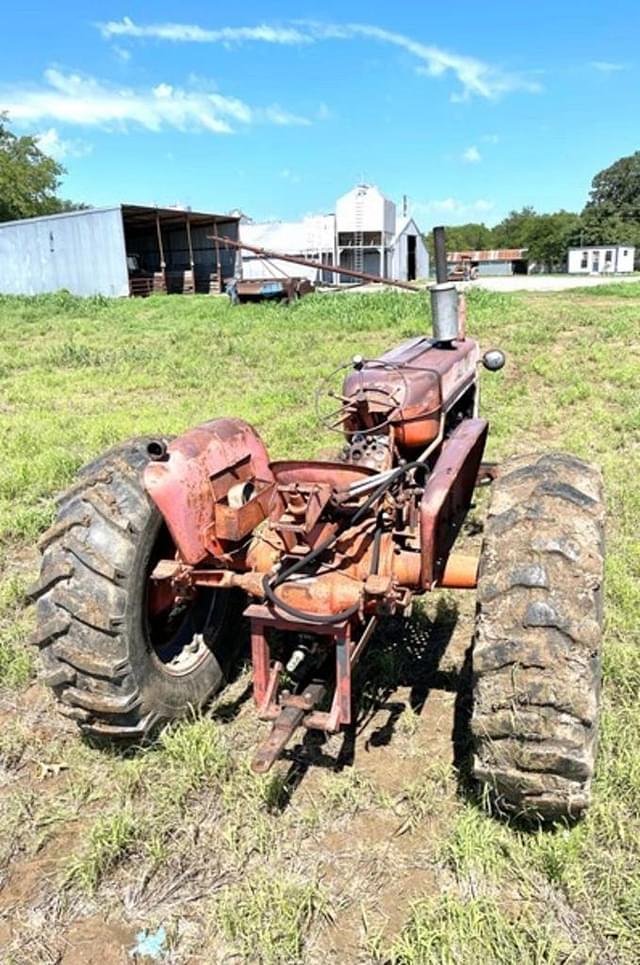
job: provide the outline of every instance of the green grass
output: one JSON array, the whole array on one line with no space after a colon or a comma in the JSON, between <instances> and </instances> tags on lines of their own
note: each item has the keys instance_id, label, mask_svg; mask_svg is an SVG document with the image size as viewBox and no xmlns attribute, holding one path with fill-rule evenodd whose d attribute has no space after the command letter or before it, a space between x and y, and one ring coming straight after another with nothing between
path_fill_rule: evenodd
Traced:
<instances>
[{"instance_id":1,"label":"green grass","mask_svg":"<svg viewBox=\"0 0 640 965\"><path fill-rule=\"evenodd\" d=\"M295 965L302 960L303 936L315 916L323 910L327 900L316 885L308 881L281 877L262 872L224 892L214 910L224 935L243 957L242 960L255 962L261 965Z\"/></svg>"},{"instance_id":2,"label":"green grass","mask_svg":"<svg viewBox=\"0 0 640 965\"><path fill-rule=\"evenodd\" d=\"M25 644L31 625L30 614L25 611L27 579L24 573L9 572L4 575L0 588L0 684L9 687L18 687L25 684L33 673L33 655Z\"/></svg>"},{"instance_id":3,"label":"green grass","mask_svg":"<svg viewBox=\"0 0 640 965\"><path fill-rule=\"evenodd\" d=\"M637 274L635 279L629 282L609 284L605 283L585 289L576 289L576 295L581 291L588 295L605 296L611 296L623 298L636 298L640 296L640 281L637 281Z\"/></svg>"},{"instance_id":4,"label":"green grass","mask_svg":"<svg viewBox=\"0 0 640 965\"><path fill-rule=\"evenodd\" d=\"M537 920L526 907L507 914L495 899L473 898L463 900L458 897L446 895L441 898L418 901L413 907L405 930L379 960L392 965L475 965L479 962L488 963L502 962L523 965L559 965L568 961L569 945L558 937L548 925Z\"/></svg>"},{"instance_id":5,"label":"green grass","mask_svg":"<svg viewBox=\"0 0 640 965\"><path fill-rule=\"evenodd\" d=\"M83 851L69 862L66 879L67 883L73 883L83 890L92 894L106 872L117 864L134 846L140 835L139 824L130 807L97 819L91 828Z\"/></svg>"},{"instance_id":6,"label":"green grass","mask_svg":"<svg viewBox=\"0 0 640 965\"><path fill-rule=\"evenodd\" d=\"M253 775L247 763L263 728L242 696L249 679L245 673L207 717L181 722L136 755L83 745L72 730L60 730L54 710L33 685L34 657L26 645L33 619L24 594L37 573L33 543L53 517L55 493L70 484L78 467L114 443L135 434L176 432L215 416L236 414L256 425L274 458L311 456L339 438L318 430L313 413L313 391L323 375L358 352L371 356L429 327L428 298L397 293L305 298L291 308L263 304L232 309L224 299L155 297L143 301L79 300L65 294L31 299L0 298L0 446L0 769L0 864L11 882L29 862L60 853L56 869L38 877L49 911L38 919L43 962L51 959L75 907L148 926L149 909L168 928L178 961L196 960L205 942L210 960L281 962L372 961L414 965L432 963L637 962L640 927L640 499L640 284L633 282L556 294L470 292L468 328L486 347L503 347L508 366L498 375L482 374L482 408L492 424L488 458L543 449L565 449L602 464L608 503L603 711L593 810L580 825L530 833L494 821L460 788L449 758L431 754L429 726L405 704L389 745L369 749L358 743L353 767L311 767L299 785L287 762L266 778ZM386 720L385 702L396 702L407 669L398 654L384 648L371 656L362 707ZM456 621L459 597L425 602L426 620ZM33 920L36 898L26 897L19 913ZM21 960L18 944L0 958Z\"/></svg>"}]
</instances>

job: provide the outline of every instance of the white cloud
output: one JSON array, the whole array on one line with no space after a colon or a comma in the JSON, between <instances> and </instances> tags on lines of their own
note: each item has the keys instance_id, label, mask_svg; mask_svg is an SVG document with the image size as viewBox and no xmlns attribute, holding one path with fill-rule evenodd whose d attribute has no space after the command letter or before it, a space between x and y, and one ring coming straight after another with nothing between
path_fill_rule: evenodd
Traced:
<instances>
[{"instance_id":1,"label":"white cloud","mask_svg":"<svg viewBox=\"0 0 640 965\"><path fill-rule=\"evenodd\" d=\"M287 45L308 44L326 40L351 40L359 37L400 48L417 60L416 72L432 77L441 77L449 73L453 74L461 85L461 90L451 95L451 99L459 103L474 95L486 98L496 98L502 94L516 90L536 92L541 89L539 83L517 74L509 73L479 59L445 50L419 41L407 35L368 24L329 24L312 21L297 21L292 25L274 27L264 24L251 27L227 27L208 29L193 24L165 23L141 25L127 17L120 21L112 21L98 25L103 35L110 40L117 37L150 38L177 42L228 43L254 41Z\"/></svg>"},{"instance_id":2,"label":"white cloud","mask_svg":"<svg viewBox=\"0 0 640 965\"><path fill-rule=\"evenodd\" d=\"M152 92L155 96L160 98L165 97L169 98L173 95L173 90L172 86L165 83L160 83L153 88Z\"/></svg>"},{"instance_id":3,"label":"white cloud","mask_svg":"<svg viewBox=\"0 0 640 965\"><path fill-rule=\"evenodd\" d=\"M181 130L203 130L218 134L232 133L234 124L270 123L280 125L305 125L310 123L309 119L290 113L276 104L265 108L253 107L234 97L230 97L198 87L183 89L162 82L147 90L117 87L84 75L66 74L53 67L45 72L45 83L38 87L5 87L0 90L0 102L14 122L35 123L46 119L68 124L125 129L132 125L155 131L170 128Z\"/></svg>"},{"instance_id":4,"label":"white cloud","mask_svg":"<svg viewBox=\"0 0 640 965\"><path fill-rule=\"evenodd\" d=\"M309 125L311 122L306 118L291 113L276 105L264 109L264 114L267 120L277 125L283 126L296 125Z\"/></svg>"},{"instance_id":5,"label":"white cloud","mask_svg":"<svg viewBox=\"0 0 640 965\"><path fill-rule=\"evenodd\" d=\"M477 163L481 161L482 157L479 150L475 145L472 145L466 148L462 154L462 160L468 163Z\"/></svg>"},{"instance_id":6,"label":"white cloud","mask_svg":"<svg viewBox=\"0 0 640 965\"><path fill-rule=\"evenodd\" d=\"M454 223L460 223L466 220L485 216L495 208L494 202L481 198L474 201L468 202L452 197L441 199L435 199L423 201L411 201L411 213L417 220L422 219L428 223L430 219L446 218Z\"/></svg>"},{"instance_id":7,"label":"white cloud","mask_svg":"<svg viewBox=\"0 0 640 965\"><path fill-rule=\"evenodd\" d=\"M590 66L597 71L607 73L623 71L627 69L627 65L621 63L605 61L592 61Z\"/></svg>"},{"instance_id":8,"label":"white cloud","mask_svg":"<svg viewBox=\"0 0 640 965\"><path fill-rule=\"evenodd\" d=\"M151 38L177 42L226 43L249 41L260 41L269 43L290 45L311 42L309 38L296 27L275 27L263 24L251 27L225 27L218 29L208 29L195 25L175 23L164 23L144 25L136 24L127 16L120 21L111 21L99 24L102 35L108 39L119 37Z\"/></svg>"},{"instance_id":9,"label":"white cloud","mask_svg":"<svg viewBox=\"0 0 640 965\"><path fill-rule=\"evenodd\" d=\"M487 134L483 135L481 139L484 143L495 144L499 143L500 139L499 135L495 134Z\"/></svg>"},{"instance_id":10,"label":"white cloud","mask_svg":"<svg viewBox=\"0 0 640 965\"><path fill-rule=\"evenodd\" d=\"M71 157L81 157L91 153L92 146L80 140L69 140L61 138L58 131L52 127L47 130L35 135L38 147L43 153L57 161L61 161L66 158Z\"/></svg>"},{"instance_id":11,"label":"white cloud","mask_svg":"<svg viewBox=\"0 0 640 965\"><path fill-rule=\"evenodd\" d=\"M447 51L432 45L425 44L403 34L366 24L349 24L344 26L312 24L311 28L316 31L318 37L348 39L359 36L364 37L404 49L419 61L417 72L432 77L440 77L450 72L457 78L463 90L457 96L460 101L474 95L493 98L509 91L520 89L534 92L540 90L540 85L515 75L506 73L479 59Z\"/></svg>"}]
</instances>

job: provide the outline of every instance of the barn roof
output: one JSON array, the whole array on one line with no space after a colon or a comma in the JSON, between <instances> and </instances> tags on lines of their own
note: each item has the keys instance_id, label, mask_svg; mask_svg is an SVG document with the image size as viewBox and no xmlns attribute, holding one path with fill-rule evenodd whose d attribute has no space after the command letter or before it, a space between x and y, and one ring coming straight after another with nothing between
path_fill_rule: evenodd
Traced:
<instances>
[{"instance_id":1,"label":"barn roof","mask_svg":"<svg viewBox=\"0 0 640 965\"><path fill-rule=\"evenodd\" d=\"M421 232L412 216L403 216L396 221L396 232L391 245L395 245L398 240L405 231L412 225L417 235L422 238Z\"/></svg>"},{"instance_id":2,"label":"barn roof","mask_svg":"<svg viewBox=\"0 0 640 965\"><path fill-rule=\"evenodd\" d=\"M528 251L528 248L515 248L511 249L471 250L451 252L447 252L447 259L449 262L466 260L482 262L509 261L526 259Z\"/></svg>"},{"instance_id":3,"label":"barn roof","mask_svg":"<svg viewBox=\"0 0 640 965\"><path fill-rule=\"evenodd\" d=\"M29 222L40 222L72 218L80 218L97 213L120 210L129 225L150 226L156 224L156 213L160 218L163 226L184 225L187 215L191 225L206 224L211 225L214 221L222 223L238 222L239 218L235 215L198 212L183 208L169 208L123 203L60 212L28 218L14 220L0 223L1 228Z\"/></svg>"}]
</instances>

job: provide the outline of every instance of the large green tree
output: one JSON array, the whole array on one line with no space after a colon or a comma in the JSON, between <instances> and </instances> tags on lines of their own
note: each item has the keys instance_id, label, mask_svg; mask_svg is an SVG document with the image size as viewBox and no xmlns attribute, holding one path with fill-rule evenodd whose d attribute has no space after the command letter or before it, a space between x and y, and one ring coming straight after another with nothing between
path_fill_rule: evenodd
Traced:
<instances>
[{"instance_id":1,"label":"large green tree","mask_svg":"<svg viewBox=\"0 0 640 965\"><path fill-rule=\"evenodd\" d=\"M518 211L513 211L492 229L492 240L494 248L527 248L529 260L535 262L550 271L563 268L566 264L567 250L569 246L578 243L580 235L580 215L563 210L553 213L539 214L531 207L525 207Z\"/></svg>"},{"instance_id":2,"label":"large green tree","mask_svg":"<svg viewBox=\"0 0 640 965\"><path fill-rule=\"evenodd\" d=\"M640 246L640 150L633 154L619 159L594 177L588 201L582 214L582 235L584 244L626 244Z\"/></svg>"},{"instance_id":3,"label":"large green tree","mask_svg":"<svg viewBox=\"0 0 640 965\"><path fill-rule=\"evenodd\" d=\"M589 199L586 206L585 211L603 208L613 211L624 221L640 223L640 151L636 151L634 154L621 158L607 168L598 173L593 179Z\"/></svg>"},{"instance_id":4,"label":"large green tree","mask_svg":"<svg viewBox=\"0 0 640 965\"><path fill-rule=\"evenodd\" d=\"M525 206L519 211L512 211L499 223L492 230L492 247L499 248L521 248L528 247L532 233L535 231L536 222L540 217L531 206Z\"/></svg>"},{"instance_id":5,"label":"large green tree","mask_svg":"<svg viewBox=\"0 0 640 965\"><path fill-rule=\"evenodd\" d=\"M4 221L42 215L71 209L77 206L60 198L58 194L61 178L66 171L61 165L41 151L34 136L18 136L9 129L6 115L0 113L0 221Z\"/></svg>"},{"instance_id":6,"label":"large green tree","mask_svg":"<svg viewBox=\"0 0 640 965\"><path fill-rule=\"evenodd\" d=\"M492 229L482 223L473 222L460 225L454 225L446 227L447 247L448 251L463 251L483 249L491 246ZM432 232L428 232L425 236L425 241L431 257L434 257Z\"/></svg>"},{"instance_id":7,"label":"large green tree","mask_svg":"<svg viewBox=\"0 0 640 965\"><path fill-rule=\"evenodd\" d=\"M492 240L492 230L483 223L470 223L454 226L447 229L447 246L450 251L459 251L483 249L491 246Z\"/></svg>"},{"instance_id":8,"label":"large green tree","mask_svg":"<svg viewBox=\"0 0 640 965\"><path fill-rule=\"evenodd\" d=\"M580 216L564 210L552 213L537 215L531 222L528 229L524 245L528 250L528 259L542 266L548 271L561 270L566 268L567 254L569 246L579 243L581 223Z\"/></svg>"}]
</instances>

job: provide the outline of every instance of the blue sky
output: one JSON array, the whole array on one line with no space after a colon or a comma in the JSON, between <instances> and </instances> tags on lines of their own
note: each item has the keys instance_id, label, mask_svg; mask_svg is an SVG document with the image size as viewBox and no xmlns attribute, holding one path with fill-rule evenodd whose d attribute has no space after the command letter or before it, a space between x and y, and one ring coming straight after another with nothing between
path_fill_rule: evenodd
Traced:
<instances>
[{"instance_id":1,"label":"blue sky","mask_svg":"<svg viewBox=\"0 0 640 965\"><path fill-rule=\"evenodd\" d=\"M484 3L297 2L226 4L146 2L120 5L85 2L27 2L3 9L0 69L0 109L8 110L13 128L39 134L43 146L67 167L64 195L98 205L121 201L191 205L194 209L224 211L238 206L256 219L287 218L333 210L335 198L361 179L372 182L397 201L405 194L421 226L477 220L494 223L510 210L530 203L540 210L581 209L594 174L615 159L640 148L640 3L623 0L611 7L584 2Z\"/></svg>"}]
</instances>

